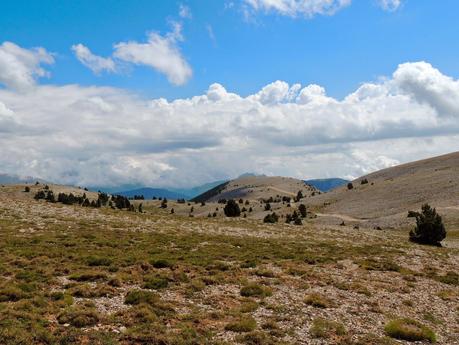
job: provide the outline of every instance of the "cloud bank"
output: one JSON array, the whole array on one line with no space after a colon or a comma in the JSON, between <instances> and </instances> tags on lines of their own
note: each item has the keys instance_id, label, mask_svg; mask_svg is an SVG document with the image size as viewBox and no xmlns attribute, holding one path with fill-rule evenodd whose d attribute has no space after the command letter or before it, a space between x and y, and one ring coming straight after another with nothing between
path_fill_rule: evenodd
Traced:
<instances>
[{"instance_id":1,"label":"cloud bank","mask_svg":"<svg viewBox=\"0 0 459 345\"><path fill-rule=\"evenodd\" d=\"M0 81L7 87L0 90L0 143L3 152L0 159L1 172L41 178L62 183L89 186L116 186L128 184L159 186L186 186L236 176L247 171L272 175L286 175L300 178L336 176L353 177L398 163L459 149L459 81L443 74L427 62L404 63L398 66L391 77L375 83L365 83L341 100L328 96L325 89L318 85L289 84L283 81L276 81L247 96L230 92L218 83L212 84L202 95L170 101L163 99L145 99L121 89L102 87L35 85L35 76L47 74L40 67L41 62L52 63L52 56L41 48L28 50L12 45L5 45L12 59L0 60ZM21 73L12 75L7 65L21 61Z\"/></svg>"}]
</instances>

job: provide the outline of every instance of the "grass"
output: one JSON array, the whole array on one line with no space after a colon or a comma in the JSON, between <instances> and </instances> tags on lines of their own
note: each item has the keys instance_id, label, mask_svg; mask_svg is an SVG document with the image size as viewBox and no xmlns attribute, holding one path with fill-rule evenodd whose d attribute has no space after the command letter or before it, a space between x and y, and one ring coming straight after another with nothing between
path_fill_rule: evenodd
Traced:
<instances>
[{"instance_id":1,"label":"grass","mask_svg":"<svg viewBox=\"0 0 459 345\"><path fill-rule=\"evenodd\" d=\"M155 304L159 301L159 297L156 293L148 291L138 290L133 290L128 292L125 298L125 304L133 305L137 305L142 303L151 304L151 305Z\"/></svg>"},{"instance_id":2,"label":"grass","mask_svg":"<svg viewBox=\"0 0 459 345\"><path fill-rule=\"evenodd\" d=\"M334 336L343 336L347 333L344 325L338 322L329 320L322 318L315 318L313 321L309 331L313 338L324 338L328 339Z\"/></svg>"},{"instance_id":3,"label":"grass","mask_svg":"<svg viewBox=\"0 0 459 345\"><path fill-rule=\"evenodd\" d=\"M248 297L263 297L270 296L272 293L271 289L267 287L254 283L251 283L241 288L240 292L241 296Z\"/></svg>"},{"instance_id":4,"label":"grass","mask_svg":"<svg viewBox=\"0 0 459 345\"><path fill-rule=\"evenodd\" d=\"M432 343L436 342L436 335L431 329L426 326L415 320L410 319L406 318L401 318L399 319L395 319L389 322L385 327L385 331L387 335L393 338L402 340L413 341L422 341L426 340Z\"/></svg>"},{"instance_id":5,"label":"grass","mask_svg":"<svg viewBox=\"0 0 459 345\"><path fill-rule=\"evenodd\" d=\"M256 320L251 317L245 317L238 320L230 322L225 326L225 330L241 333L242 332L249 332L254 331L257 325Z\"/></svg>"},{"instance_id":6,"label":"grass","mask_svg":"<svg viewBox=\"0 0 459 345\"><path fill-rule=\"evenodd\" d=\"M357 301L377 318L384 320L385 301L380 301L380 311L370 308L369 295L374 299L393 282L406 286L405 278L416 277L412 282L417 286L427 279L438 288L438 302L446 306L456 299L455 274L448 264L456 252L448 248L419 248L432 265L431 272L407 272L393 264L401 257L409 258L411 245L385 234L361 238L363 230L355 237L343 236L343 230L316 230L306 223L301 230L281 223L268 229L262 223L250 220L204 219L164 215L154 208L147 215L102 209L92 210L37 202L26 212L20 207L9 208L0 200L0 343L7 345L18 344L178 344L219 344L221 334L229 343L276 344L302 342L295 330L302 326L303 315L311 318L329 312L308 307L331 308L336 300L345 305ZM311 334L320 335L329 342L346 338L340 323L318 318L311 325ZM415 301L415 286L399 295L400 286L393 286L401 307L403 299ZM436 322L415 304L409 310L420 313L433 328ZM363 322L362 327L376 334L383 332L382 326ZM357 264L350 279L342 260L350 260ZM448 315L442 315L442 338L448 335ZM327 295L304 294L330 286ZM342 308L347 320L354 317L351 310ZM377 275L381 280L368 279L370 275ZM336 282L337 276L345 278L341 284Z\"/></svg>"},{"instance_id":7,"label":"grass","mask_svg":"<svg viewBox=\"0 0 459 345\"><path fill-rule=\"evenodd\" d=\"M96 311L92 309L79 307L77 308L72 307L58 315L57 319L60 324L69 324L73 326L78 328L92 326L96 324L99 320L99 316Z\"/></svg>"},{"instance_id":8,"label":"grass","mask_svg":"<svg viewBox=\"0 0 459 345\"><path fill-rule=\"evenodd\" d=\"M148 289L153 289L155 290L164 289L168 287L169 283L168 279L163 277L146 277L145 279L145 283L143 284L143 288Z\"/></svg>"},{"instance_id":9,"label":"grass","mask_svg":"<svg viewBox=\"0 0 459 345\"><path fill-rule=\"evenodd\" d=\"M330 299L320 294L316 293L312 293L306 296L304 301L305 303L314 307L321 308L330 308L335 306L335 303Z\"/></svg>"}]
</instances>

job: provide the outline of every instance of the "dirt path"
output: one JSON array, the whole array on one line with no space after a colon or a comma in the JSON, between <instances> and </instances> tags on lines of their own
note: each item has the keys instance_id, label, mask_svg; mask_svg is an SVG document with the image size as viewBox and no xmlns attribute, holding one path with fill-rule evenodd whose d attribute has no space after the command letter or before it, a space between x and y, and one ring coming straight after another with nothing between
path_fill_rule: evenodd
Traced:
<instances>
[{"instance_id":1,"label":"dirt path","mask_svg":"<svg viewBox=\"0 0 459 345\"><path fill-rule=\"evenodd\" d=\"M335 214L321 213L317 213L315 214L319 217L332 217L342 219L343 221L354 222L361 222L364 220L341 214Z\"/></svg>"}]
</instances>

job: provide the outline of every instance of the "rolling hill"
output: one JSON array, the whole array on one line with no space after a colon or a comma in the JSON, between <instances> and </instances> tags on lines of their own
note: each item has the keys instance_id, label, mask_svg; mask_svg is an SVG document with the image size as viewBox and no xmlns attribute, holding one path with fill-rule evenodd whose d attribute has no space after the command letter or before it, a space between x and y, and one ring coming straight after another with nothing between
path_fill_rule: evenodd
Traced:
<instances>
[{"instance_id":1,"label":"rolling hill","mask_svg":"<svg viewBox=\"0 0 459 345\"><path fill-rule=\"evenodd\" d=\"M205 202L215 202L221 199L245 199L256 200L273 198L285 196L294 198L300 190L305 195L310 195L319 191L317 189L305 183L304 181L292 178L282 177L254 176L244 176L233 180L223 183L204 193L194 198L192 201Z\"/></svg>"},{"instance_id":2,"label":"rolling hill","mask_svg":"<svg viewBox=\"0 0 459 345\"><path fill-rule=\"evenodd\" d=\"M428 203L435 207L451 222L459 220L459 152L413 162L385 169L361 177L352 181L353 189L342 186L322 195L318 195L308 201L311 206L316 207L320 213L329 214L344 215L358 219L372 221L378 220L381 224L398 224L407 222L406 215L409 210L418 210L423 203Z\"/></svg>"}]
</instances>

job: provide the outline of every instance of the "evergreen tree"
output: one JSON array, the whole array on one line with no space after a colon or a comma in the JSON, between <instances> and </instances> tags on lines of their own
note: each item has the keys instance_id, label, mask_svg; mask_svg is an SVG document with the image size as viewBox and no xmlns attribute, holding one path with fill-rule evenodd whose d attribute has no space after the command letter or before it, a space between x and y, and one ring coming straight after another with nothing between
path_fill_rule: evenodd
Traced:
<instances>
[{"instance_id":1,"label":"evergreen tree","mask_svg":"<svg viewBox=\"0 0 459 345\"><path fill-rule=\"evenodd\" d=\"M307 215L307 209L305 205L304 204L300 204L298 208L299 211L302 218L305 218Z\"/></svg>"},{"instance_id":2,"label":"evergreen tree","mask_svg":"<svg viewBox=\"0 0 459 345\"><path fill-rule=\"evenodd\" d=\"M238 203L231 199L229 199L224 208L224 212L227 217L239 217L241 212Z\"/></svg>"},{"instance_id":3,"label":"evergreen tree","mask_svg":"<svg viewBox=\"0 0 459 345\"><path fill-rule=\"evenodd\" d=\"M409 235L410 241L422 244L425 244L441 246L440 242L446 237L446 230L443 223L442 218L438 213L437 215L436 209L427 204L422 206L422 213L413 212L409 212L409 216L416 218L416 225L415 229L411 230Z\"/></svg>"}]
</instances>

